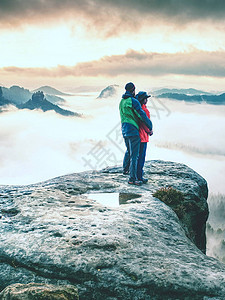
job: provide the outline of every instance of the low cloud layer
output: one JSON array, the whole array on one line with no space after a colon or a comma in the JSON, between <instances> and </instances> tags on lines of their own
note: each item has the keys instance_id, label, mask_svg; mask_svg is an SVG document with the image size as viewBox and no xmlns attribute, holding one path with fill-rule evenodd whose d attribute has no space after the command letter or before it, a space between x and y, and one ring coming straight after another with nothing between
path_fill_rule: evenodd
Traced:
<instances>
[{"instance_id":1,"label":"low cloud layer","mask_svg":"<svg viewBox=\"0 0 225 300\"><path fill-rule=\"evenodd\" d=\"M169 54L149 53L132 51L132 50L123 55L116 55L105 57L97 61L84 62L71 67L67 66L57 66L59 67L49 69L45 68L28 68L10 67L0 68L0 74L12 74L32 76L51 77L61 77L72 76L77 77L84 76L88 77L103 76L114 77L120 75L136 75L151 76L176 75L189 75L215 77L225 77L225 52L221 51L213 52L200 51Z\"/></svg>"},{"instance_id":2,"label":"low cloud layer","mask_svg":"<svg viewBox=\"0 0 225 300\"><path fill-rule=\"evenodd\" d=\"M119 112L118 108L120 97L102 100L96 100L97 92L95 96L78 96L68 97L68 109L85 113L86 118L73 118L63 117L52 112L43 113L39 111L15 110L7 112L1 114L0 123L0 184L21 184L35 182L61 175L91 169L91 164L96 168L102 168L108 165L121 165L125 149L124 143L121 134ZM147 159L159 159L182 162L191 167L207 179L211 191L225 193L224 177L217 175L225 173L225 123L224 118L225 106L219 106L196 104L188 104L176 101L164 100L164 107L159 103L153 104L150 97L148 105L153 123L154 132L147 149ZM165 106L169 109L170 114L165 110ZM86 163L90 160L90 165ZM102 146L98 145L100 141Z\"/></svg>"},{"instance_id":3,"label":"low cloud layer","mask_svg":"<svg viewBox=\"0 0 225 300\"><path fill-rule=\"evenodd\" d=\"M224 21L225 6L225 2L220 0L202 0L198 1L194 0L149 0L147 1L143 0L139 1L129 0L96 0L92 1L88 0L34 0L2 0L0 3L0 24L4 27L13 27L21 25L25 25L34 23L57 22L62 19L67 20L72 20L76 23L81 20L88 25L92 24L92 26L96 27L108 35L114 34L125 28L130 31L136 31L138 27L145 23L150 24L159 20L163 20L168 23L173 23L186 24L193 21L203 21L207 20L220 21ZM105 29L104 25L108 26Z\"/></svg>"}]
</instances>

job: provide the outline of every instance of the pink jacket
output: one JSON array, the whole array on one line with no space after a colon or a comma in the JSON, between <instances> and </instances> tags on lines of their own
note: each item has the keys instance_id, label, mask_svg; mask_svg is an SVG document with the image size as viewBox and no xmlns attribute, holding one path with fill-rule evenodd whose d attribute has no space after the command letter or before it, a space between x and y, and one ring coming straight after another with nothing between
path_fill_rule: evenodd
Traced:
<instances>
[{"instance_id":1,"label":"pink jacket","mask_svg":"<svg viewBox=\"0 0 225 300\"><path fill-rule=\"evenodd\" d=\"M150 131L147 126L146 126L144 122L140 121L139 124L139 133L141 141L142 142L149 142L149 135ZM146 113L147 116L150 120L150 113L145 104L144 105L143 103L142 108Z\"/></svg>"}]
</instances>

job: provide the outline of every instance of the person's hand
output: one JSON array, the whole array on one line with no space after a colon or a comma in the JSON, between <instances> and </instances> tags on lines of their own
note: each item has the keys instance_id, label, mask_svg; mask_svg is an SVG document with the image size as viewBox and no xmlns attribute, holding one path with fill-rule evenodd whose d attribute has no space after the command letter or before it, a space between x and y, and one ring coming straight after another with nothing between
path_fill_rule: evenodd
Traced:
<instances>
[{"instance_id":1,"label":"person's hand","mask_svg":"<svg viewBox=\"0 0 225 300\"><path fill-rule=\"evenodd\" d=\"M151 136L153 135L153 131L152 129L149 133L150 137Z\"/></svg>"}]
</instances>

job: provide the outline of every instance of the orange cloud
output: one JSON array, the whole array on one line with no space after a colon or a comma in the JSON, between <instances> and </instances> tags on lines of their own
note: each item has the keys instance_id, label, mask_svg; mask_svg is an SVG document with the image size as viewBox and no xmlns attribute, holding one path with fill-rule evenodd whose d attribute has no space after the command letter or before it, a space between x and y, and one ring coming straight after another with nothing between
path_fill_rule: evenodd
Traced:
<instances>
[{"instance_id":1,"label":"orange cloud","mask_svg":"<svg viewBox=\"0 0 225 300\"><path fill-rule=\"evenodd\" d=\"M175 74L176 75L191 75L200 76L221 77L225 77L225 52L221 51L213 52L199 51L169 54L138 52L131 50L124 55L120 55L106 56L99 60L81 63L74 66L64 66L60 65L54 68L29 68L5 67L0 69L0 73L11 74L9 73L20 75L48 77L64 77L68 76L81 77L81 76L90 77L100 76L115 77L119 75L133 75L158 76Z\"/></svg>"}]
</instances>

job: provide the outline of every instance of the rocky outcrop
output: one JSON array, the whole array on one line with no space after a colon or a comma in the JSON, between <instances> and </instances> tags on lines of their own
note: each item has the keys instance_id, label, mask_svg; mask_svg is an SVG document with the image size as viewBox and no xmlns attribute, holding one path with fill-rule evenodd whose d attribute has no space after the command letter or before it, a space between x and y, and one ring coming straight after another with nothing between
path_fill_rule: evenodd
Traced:
<instances>
[{"instance_id":1,"label":"rocky outcrop","mask_svg":"<svg viewBox=\"0 0 225 300\"><path fill-rule=\"evenodd\" d=\"M158 162L155 164L146 164L146 173L150 175L152 179L151 182L151 186L150 190L153 192L163 187L172 187L184 194L184 201L182 204L183 212L180 219L182 225L187 235L199 249L205 253L206 251L206 222L209 214L207 201L208 193L207 182L197 173L188 167L184 165L170 162ZM177 203L178 207L181 203Z\"/></svg>"},{"instance_id":2,"label":"rocky outcrop","mask_svg":"<svg viewBox=\"0 0 225 300\"><path fill-rule=\"evenodd\" d=\"M57 105L52 103L47 100L46 99L43 92L42 91L38 91L33 94L31 99L25 103L17 106L20 109L27 109L31 110L38 109L42 110L43 112L50 111L54 111L59 114L65 116L75 116L80 117L81 115L77 113L67 110L65 110L61 108Z\"/></svg>"},{"instance_id":3,"label":"rocky outcrop","mask_svg":"<svg viewBox=\"0 0 225 300\"><path fill-rule=\"evenodd\" d=\"M5 99L3 96L2 88L0 85L0 111L1 113L1 108L2 106L6 106L11 104L9 100Z\"/></svg>"},{"instance_id":4,"label":"rocky outcrop","mask_svg":"<svg viewBox=\"0 0 225 300\"><path fill-rule=\"evenodd\" d=\"M73 286L61 286L46 284L39 284L31 283L29 284L14 284L9 286L3 290L0 294L0 299L3 300L58 300L78 300L79 298L77 289Z\"/></svg>"},{"instance_id":5,"label":"rocky outcrop","mask_svg":"<svg viewBox=\"0 0 225 300\"><path fill-rule=\"evenodd\" d=\"M8 88L4 87L2 88L3 92L3 96L11 102L15 104L15 105L19 104L24 103L29 100L32 95L28 89L24 89L23 87L15 86L15 85Z\"/></svg>"},{"instance_id":6,"label":"rocky outcrop","mask_svg":"<svg viewBox=\"0 0 225 300\"><path fill-rule=\"evenodd\" d=\"M5 98L9 100L12 104L16 105L20 105L25 103L30 99L31 99L33 93L27 89L22 88L24 87L14 86L9 87L11 88L2 87L3 95ZM45 96L47 100L55 104L57 103L61 103L65 101L64 99L55 95L50 94L46 93ZM40 90L41 89L37 90L40 91Z\"/></svg>"},{"instance_id":7,"label":"rocky outcrop","mask_svg":"<svg viewBox=\"0 0 225 300\"><path fill-rule=\"evenodd\" d=\"M146 175L149 179L149 183L141 187L127 185L127 177L123 176L120 168L111 168L100 171L93 171L74 174L60 177L38 184L27 186L0 186L2 214L0 230L1 235L0 246L0 288L2 289L13 283L41 282L55 284L71 284L78 287L80 299L146 299L208 299L212 296L222 300L225 293L225 266L215 259L208 257L199 250L186 235L194 217L194 210L181 223L172 209L156 198L152 197L152 193L158 189L169 185L184 192L187 201L196 202L195 209L204 212L204 218L207 218L207 185L204 179L191 169L184 165L169 162L155 161L146 163ZM108 195L118 197L121 206L113 207ZM96 193L104 193L104 203L94 200Z\"/></svg>"},{"instance_id":8,"label":"rocky outcrop","mask_svg":"<svg viewBox=\"0 0 225 300\"><path fill-rule=\"evenodd\" d=\"M111 85L102 90L98 97L96 98L98 99L102 99L112 97L116 95L117 93L117 91L119 86L117 85Z\"/></svg>"},{"instance_id":9,"label":"rocky outcrop","mask_svg":"<svg viewBox=\"0 0 225 300\"><path fill-rule=\"evenodd\" d=\"M78 113L63 109L57 105L52 103L51 101L55 102L58 101L64 101L63 99L53 95L48 95L44 96L44 93L41 91L36 92L32 95L29 91L19 87L10 87L10 92L11 90L16 94L12 97L6 91L6 95L10 96L10 98L14 99L12 100L9 100L3 97L3 94L1 86L0 88L0 112L4 111L1 108L2 107L6 109L9 105L14 107L18 109L26 109L33 110L38 109L44 111L42 112L50 111L54 111L59 114L65 116L72 116L81 117L82 115ZM31 99L25 102L24 101L23 96L21 101L20 99L20 95L21 93L26 99L28 95L31 95ZM8 90L7 88L3 88L3 91ZM18 100L13 100L17 97L18 95ZM18 89L21 92L16 93Z\"/></svg>"}]
</instances>

